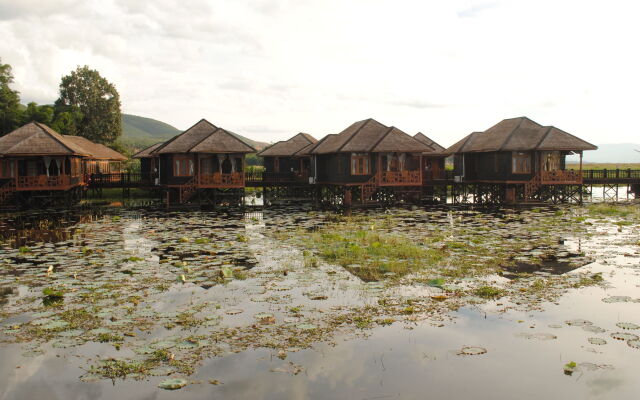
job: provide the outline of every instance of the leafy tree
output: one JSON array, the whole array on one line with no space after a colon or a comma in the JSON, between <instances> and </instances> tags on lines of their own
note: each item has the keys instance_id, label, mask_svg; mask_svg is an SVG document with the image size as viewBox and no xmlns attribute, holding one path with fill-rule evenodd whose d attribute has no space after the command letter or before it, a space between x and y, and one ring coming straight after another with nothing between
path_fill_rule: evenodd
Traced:
<instances>
[{"instance_id":1,"label":"leafy tree","mask_svg":"<svg viewBox=\"0 0 640 400\"><path fill-rule=\"evenodd\" d=\"M60 96L56 103L56 109L72 113L65 117L68 124L63 124L61 133L68 134L78 134L98 143L109 144L114 143L122 134L122 127L119 95L114 85L109 82L96 71L86 66L78 68L69 75L62 77L60 88ZM64 129L71 129L74 125L75 133ZM74 119L81 114L79 122ZM75 124L69 123L74 120Z\"/></svg>"},{"instance_id":2,"label":"leafy tree","mask_svg":"<svg viewBox=\"0 0 640 400\"><path fill-rule=\"evenodd\" d=\"M30 102L25 110L21 114L21 124L25 124L33 121L43 123L47 125L51 126L54 116L54 108L49 105L38 106L35 102Z\"/></svg>"},{"instance_id":3,"label":"leafy tree","mask_svg":"<svg viewBox=\"0 0 640 400\"><path fill-rule=\"evenodd\" d=\"M10 64L3 64L0 59L0 136L10 132L18 127L20 123L20 102L19 93L9 87L9 83L13 83L13 77Z\"/></svg>"},{"instance_id":4,"label":"leafy tree","mask_svg":"<svg viewBox=\"0 0 640 400\"><path fill-rule=\"evenodd\" d=\"M78 108L69 106L65 107L55 106L55 115L51 124L51 128L58 132L70 135L79 135L78 128L83 118L82 114Z\"/></svg>"}]
</instances>

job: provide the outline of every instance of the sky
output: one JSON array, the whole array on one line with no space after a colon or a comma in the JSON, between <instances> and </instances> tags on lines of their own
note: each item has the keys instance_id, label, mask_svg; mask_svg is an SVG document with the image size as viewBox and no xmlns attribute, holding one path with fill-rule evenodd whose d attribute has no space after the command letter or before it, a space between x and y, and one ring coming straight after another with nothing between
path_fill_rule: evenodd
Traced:
<instances>
[{"instance_id":1,"label":"sky","mask_svg":"<svg viewBox=\"0 0 640 400\"><path fill-rule=\"evenodd\" d=\"M11 65L22 102L52 103L57 98L60 79L78 66L87 65L112 82L120 93L123 112L158 119L184 130L203 117L216 125L260 141L272 142L286 139L301 131L318 137L339 132L355 121L372 118L411 134L422 132L446 147L474 131L482 131L506 118L526 116L541 124L555 126L595 144L640 142L636 113L640 110L640 26L637 22L640 1L541 0L523 1L421 0L156 0L147 2L132 0L0 0L0 60Z\"/></svg>"}]
</instances>

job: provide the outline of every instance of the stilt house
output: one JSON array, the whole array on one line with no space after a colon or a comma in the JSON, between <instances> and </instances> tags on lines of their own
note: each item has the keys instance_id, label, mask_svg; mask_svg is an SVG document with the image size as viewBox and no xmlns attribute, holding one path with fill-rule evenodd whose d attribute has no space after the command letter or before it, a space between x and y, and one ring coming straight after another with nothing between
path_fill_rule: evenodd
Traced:
<instances>
[{"instance_id":1,"label":"stilt house","mask_svg":"<svg viewBox=\"0 0 640 400\"><path fill-rule=\"evenodd\" d=\"M288 140L277 142L256 154L264 159L264 166L263 181L268 182L292 182L299 181L308 183L308 179L311 167L311 156L304 151L309 148L318 141L312 136L306 133L299 133Z\"/></svg>"},{"instance_id":2,"label":"stilt house","mask_svg":"<svg viewBox=\"0 0 640 400\"><path fill-rule=\"evenodd\" d=\"M505 197L507 201L515 201L517 197L528 201L543 185L582 185L582 153L586 150L594 150L598 147L553 126L543 126L525 117L504 120L483 132L475 132L467 136L447 149L445 153L454 155L455 176L458 181L506 185ZM565 157L570 154L580 154L580 171L566 170Z\"/></svg>"}]
</instances>

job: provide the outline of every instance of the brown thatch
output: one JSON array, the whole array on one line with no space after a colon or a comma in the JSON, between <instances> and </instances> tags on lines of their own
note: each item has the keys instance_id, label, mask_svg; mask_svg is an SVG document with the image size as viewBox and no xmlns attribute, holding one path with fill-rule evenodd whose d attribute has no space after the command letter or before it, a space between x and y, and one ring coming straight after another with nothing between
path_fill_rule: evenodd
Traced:
<instances>
[{"instance_id":1,"label":"brown thatch","mask_svg":"<svg viewBox=\"0 0 640 400\"><path fill-rule=\"evenodd\" d=\"M158 155L150 154L161 145L163 144L163 142L159 142L140 151L136 153L131 157L134 158L139 158L137 159L145 158L149 158L158 157L156 156Z\"/></svg>"},{"instance_id":2,"label":"brown thatch","mask_svg":"<svg viewBox=\"0 0 640 400\"><path fill-rule=\"evenodd\" d=\"M280 157L288 157L295 156L297 153L313 144L317 143L317 139L310 135L305 133L299 133L288 140L277 142L261 151L256 155L263 157L275 156Z\"/></svg>"},{"instance_id":3,"label":"brown thatch","mask_svg":"<svg viewBox=\"0 0 640 400\"><path fill-rule=\"evenodd\" d=\"M393 127L388 127L372 119L356 122L337 135L328 135L307 151L312 154L322 154L346 152L422 152L429 151L429 147L397 128Z\"/></svg>"},{"instance_id":4,"label":"brown thatch","mask_svg":"<svg viewBox=\"0 0 640 400\"><path fill-rule=\"evenodd\" d=\"M450 147L445 152L449 154L475 152L510 151L532 151L537 150L544 151L571 151L594 150L598 147L552 126L543 126L525 117L506 119L483 132L474 132Z\"/></svg>"},{"instance_id":5,"label":"brown thatch","mask_svg":"<svg viewBox=\"0 0 640 400\"><path fill-rule=\"evenodd\" d=\"M150 153L155 154L182 153L252 153L257 151L253 147L246 143L230 132L218 127L203 119L190 128L159 146Z\"/></svg>"},{"instance_id":6,"label":"brown thatch","mask_svg":"<svg viewBox=\"0 0 640 400\"><path fill-rule=\"evenodd\" d=\"M80 136L76 136L64 135L63 137L68 140L72 142L78 146L86 150L89 154L89 158L95 160L118 161L123 161L127 160L127 157L116 151L102 144L95 143L85 138Z\"/></svg>"},{"instance_id":7,"label":"brown thatch","mask_svg":"<svg viewBox=\"0 0 640 400\"><path fill-rule=\"evenodd\" d=\"M413 136L415 139L421 142L427 146L431 149L431 152L440 153L444 152L445 148L434 141L419 131L417 134Z\"/></svg>"},{"instance_id":8,"label":"brown thatch","mask_svg":"<svg viewBox=\"0 0 640 400\"><path fill-rule=\"evenodd\" d=\"M86 150L44 124L35 122L31 122L11 132L0 138L0 156L6 156L64 155L90 156L90 153Z\"/></svg>"}]
</instances>

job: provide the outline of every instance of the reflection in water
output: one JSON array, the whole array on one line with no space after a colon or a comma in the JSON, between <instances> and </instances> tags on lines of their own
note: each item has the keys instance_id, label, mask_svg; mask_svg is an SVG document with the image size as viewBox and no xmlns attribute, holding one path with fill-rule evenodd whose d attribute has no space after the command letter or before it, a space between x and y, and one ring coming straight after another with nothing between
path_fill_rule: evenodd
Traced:
<instances>
[{"instance_id":1,"label":"reflection in water","mask_svg":"<svg viewBox=\"0 0 640 400\"><path fill-rule=\"evenodd\" d=\"M68 251L83 252L83 242L68 246L54 255L64 263L71 259L78 263L72 267L92 272L90 280L63 279L76 291L85 284L98 293L93 283L105 282L114 275L121 286L143 276L124 297L137 295L145 311L167 315L205 303L211 306L196 317L219 316L221 326L234 328L250 326L257 343L237 353L232 346L220 343L219 355L206 358L188 378L194 382L178 392L160 392L156 385L165 377L152 376L147 379L86 382L77 379L87 370L86 358L141 357L129 347L91 341L68 348L55 347L52 342L42 346L43 354L35 353L27 342L0 345L0 399L51 398L131 399L148 398L302 399L473 398L501 399L578 398L635 398L640 388L636 374L640 351L609 337L619 321L640 323L637 302L605 303L603 297L624 296L639 300L637 248L609 243L606 237L596 236L580 243L571 239L564 244L567 253L585 251L600 261L574 270L603 274L609 286L572 289L553 304L536 298L534 310L524 310L506 298L454 309L451 320L399 320L387 326L374 325L353 331L338 326L327 343L319 343L310 349L289 348L282 355L278 346L268 346L281 332L275 331L268 341L259 336L267 327L254 322L256 312L270 312L284 328L311 317L365 305L376 306L383 292L336 267L301 269L302 250L264 235L271 227L285 223L310 230L308 214L292 212L285 216L273 212L221 215L206 213L129 213L122 219L94 215L14 218L0 222L7 231L16 220L15 230L3 238L14 248L38 244L38 257L45 258L47 246L37 242L60 243L79 235L92 246L80 261L68 257ZM125 340L141 345L155 338L209 335L214 328L162 327L139 331ZM440 218L446 224L476 226L483 225L466 214L454 217L416 214L403 219L405 229L422 229ZM41 287L30 290L22 284L0 284L0 307L19 299L26 304L41 297ZM251 267L252 277L213 284L209 273L224 264ZM574 274L566 264L555 259L536 269L522 261L509 269L511 273ZM0 308L0 341L8 340L12 325L33 320L30 311L6 320ZM431 287L409 283L397 289L396 298L409 303ZM141 283L158 275L171 281L170 289L162 293ZM571 376L563 375L562 366L571 361L596 365ZM113 315L118 297L104 295L91 305L107 307ZM482 346L488 353L471 357L458 354L462 346ZM587 319L604 333L564 323L573 319ZM127 303L126 312L110 323L140 317L132 303ZM41 266L34 279L40 285L49 285L53 280ZM16 266L17 258L6 263L0 277L5 283L15 278L6 273ZM626 243L638 236L611 237L611 242ZM588 339L594 337L607 340L604 346L591 345ZM193 282L175 283L179 274L187 274ZM40 261L27 253L22 260L33 265ZM185 240L171 244L162 241L168 236ZM122 261L124 256L136 256L146 261ZM328 297L324 300L311 300L310 293ZM67 232L58 236L50 234L38 236L40 232ZM244 311L235 315L222 312L231 309ZM221 381L221 386L207 383L213 380ZM302 368L296 375L292 366ZM243 242L248 251L239 251ZM189 276L194 269L201 275ZM615 369L598 368L609 364ZM98 266L106 258L110 263Z\"/></svg>"}]
</instances>

